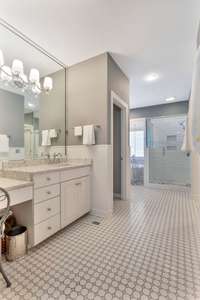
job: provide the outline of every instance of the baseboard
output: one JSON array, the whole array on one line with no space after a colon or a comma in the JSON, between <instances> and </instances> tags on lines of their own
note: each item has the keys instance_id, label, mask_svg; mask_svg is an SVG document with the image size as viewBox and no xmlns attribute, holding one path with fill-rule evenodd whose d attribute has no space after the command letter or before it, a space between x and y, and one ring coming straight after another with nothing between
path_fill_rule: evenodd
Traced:
<instances>
[{"instance_id":1,"label":"baseboard","mask_svg":"<svg viewBox=\"0 0 200 300\"><path fill-rule=\"evenodd\" d=\"M119 193L113 193L114 200L115 199L121 199L121 194Z\"/></svg>"},{"instance_id":2,"label":"baseboard","mask_svg":"<svg viewBox=\"0 0 200 300\"><path fill-rule=\"evenodd\" d=\"M185 191L190 191L191 188L189 186L177 185L163 184L159 184L147 183L149 184L145 184L144 187L148 188L152 188L164 190L170 190Z\"/></svg>"},{"instance_id":3,"label":"baseboard","mask_svg":"<svg viewBox=\"0 0 200 300\"><path fill-rule=\"evenodd\" d=\"M198 202L196 203L200 203L200 195L198 194L194 194L192 193L191 197L193 201Z\"/></svg>"}]
</instances>

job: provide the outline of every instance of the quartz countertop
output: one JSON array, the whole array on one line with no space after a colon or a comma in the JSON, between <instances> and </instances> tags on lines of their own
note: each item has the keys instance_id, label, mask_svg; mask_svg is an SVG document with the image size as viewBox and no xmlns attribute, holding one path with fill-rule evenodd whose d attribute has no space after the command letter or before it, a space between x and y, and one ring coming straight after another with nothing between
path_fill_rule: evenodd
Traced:
<instances>
[{"instance_id":1,"label":"quartz countertop","mask_svg":"<svg viewBox=\"0 0 200 300\"><path fill-rule=\"evenodd\" d=\"M17 189L26 187L34 185L29 181L25 181L13 179L2 177L0 177L0 187L8 191L14 190Z\"/></svg>"}]
</instances>

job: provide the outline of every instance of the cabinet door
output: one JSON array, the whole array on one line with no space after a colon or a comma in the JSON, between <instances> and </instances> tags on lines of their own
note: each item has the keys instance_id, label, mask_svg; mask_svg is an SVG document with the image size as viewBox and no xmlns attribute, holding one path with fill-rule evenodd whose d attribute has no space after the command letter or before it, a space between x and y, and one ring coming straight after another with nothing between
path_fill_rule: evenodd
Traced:
<instances>
[{"instance_id":1,"label":"cabinet door","mask_svg":"<svg viewBox=\"0 0 200 300\"><path fill-rule=\"evenodd\" d=\"M72 180L61 184L61 226L62 228L66 226L80 217L86 213L90 211L90 177L88 176L77 179Z\"/></svg>"},{"instance_id":2,"label":"cabinet door","mask_svg":"<svg viewBox=\"0 0 200 300\"><path fill-rule=\"evenodd\" d=\"M62 228L66 226L72 222L77 218L78 204L78 197L76 181L74 180L67 182L61 184L61 226Z\"/></svg>"},{"instance_id":3,"label":"cabinet door","mask_svg":"<svg viewBox=\"0 0 200 300\"><path fill-rule=\"evenodd\" d=\"M80 184L78 186L78 201L80 205L79 215L81 216L82 215L90 211L91 204L90 203L90 177L88 176L80 179Z\"/></svg>"}]
</instances>

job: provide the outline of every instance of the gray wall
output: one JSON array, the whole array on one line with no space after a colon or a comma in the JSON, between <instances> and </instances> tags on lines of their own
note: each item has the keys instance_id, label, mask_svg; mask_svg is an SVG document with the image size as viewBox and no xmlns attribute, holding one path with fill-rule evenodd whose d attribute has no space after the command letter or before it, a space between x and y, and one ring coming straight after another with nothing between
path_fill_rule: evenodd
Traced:
<instances>
[{"instance_id":1,"label":"gray wall","mask_svg":"<svg viewBox=\"0 0 200 300\"><path fill-rule=\"evenodd\" d=\"M107 54L108 56L108 96L110 96L111 91L114 91L121 99L125 101L129 104L129 80L128 78L123 72L118 65L111 56L110 54Z\"/></svg>"},{"instance_id":2,"label":"gray wall","mask_svg":"<svg viewBox=\"0 0 200 300\"><path fill-rule=\"evenodd\" d=\"M99 125L102 127L97 131L96 138L96 144L106 144L108 140L107 131L107 54L102 54L90 59L72 66L68 70L68 141L68 145L75 145L82 144L82 138L78 137L74 137L73 128L74 126L92 124Z\"/></svg>"},{"instance_id":3,"label":"gray wall","mask_svg":"<svg viewBox=\"0 0 200 300\"><path fill-rule=\"evenodd\" d=\"M127 103L129 104L129 80L111 56L110 54L107 54L108 60L107 59L108 69L108 118L108 142L109 144L111 140L110 131L110 127L111 117L110 119L111 113L111 91L115 92L119 97Z\"/></svg>"},{"instance_id":4,"label":"gray wall","mask_svg":"<svg viewBox=\"0 0 200 300\"><path fill-rule=\"evenodd\" d=\"M133 109L130 110L130 118L147 118L165 116L169 116L183 114L187 114L188 110L188 101L183 101L181 102L171 103L167 104L157 105L139 108Z\"/></svg>"},{"instance_id":5,"label":"gray wall","mask_svg":"<svg viewBox=\"0 0 200 300\"><path fill-rule=\"evenodd\" d=\"M0 134L5 134L10 135L10 146L13 147L24 147L24 97L20 95L0 89Z\"/></svg>"},{"instance_id":6,"label":"gray wall","mask_svg":"<svg viewBox=\"0 0 200 300\"><path fill-rule=\"evenodd\" d=\"M102 127L97 130L96 139L96 144L110 144L110 100L111 90L112 90L128 103L129 101L129 81L119 67L108 53L105 53L70 67L68 70L68 129L68 145L75 145L82 144L82 138L74 137L73 130L74 126L90 124L100 125Z\"/></svg>"},{"instance_id":7,"label":"gray wall","mask_svg":"<svg viewBox=\"0 0 200 300\"><path fill-rule=\"evenodd\" d=\"M53 145L60 146L64 146L65 144L65 83L66 85L65 78L65 74L64 69L61 70L49 75L53 78L53 89L48 95L43 93L40 98L39 123L40 130L55 128L56 129L61 129L61 133L58 139L53 140Z\"/></svg>"}]
</instances>

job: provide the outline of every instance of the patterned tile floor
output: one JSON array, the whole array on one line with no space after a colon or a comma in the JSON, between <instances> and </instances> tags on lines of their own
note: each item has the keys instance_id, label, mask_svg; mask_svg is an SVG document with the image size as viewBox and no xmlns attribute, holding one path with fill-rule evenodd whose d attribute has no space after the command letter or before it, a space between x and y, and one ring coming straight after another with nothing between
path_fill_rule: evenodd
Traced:
<instances>
[{"instance_id":1,"label":"patterned tile floor","mask_svg":"<svg viewBox=\"0 0 200 300\"><path fill-rule=\"evenodd\" d=\"M84 217L39 246L30 251L28 255L12 263L5 263L5 268L12 282L12 288L6 289L3 282L0 277L0 299L17 299L21 300L46 299L107 299L125 299L158 300L171 299L200 299L200 210L190 199L189 191L172 191L149 189L135 187L132 193L132 202L115 201L114 212L112 219L102 221L100 225L92 225L90 216Z\"/></svg>"}]
</instances>

